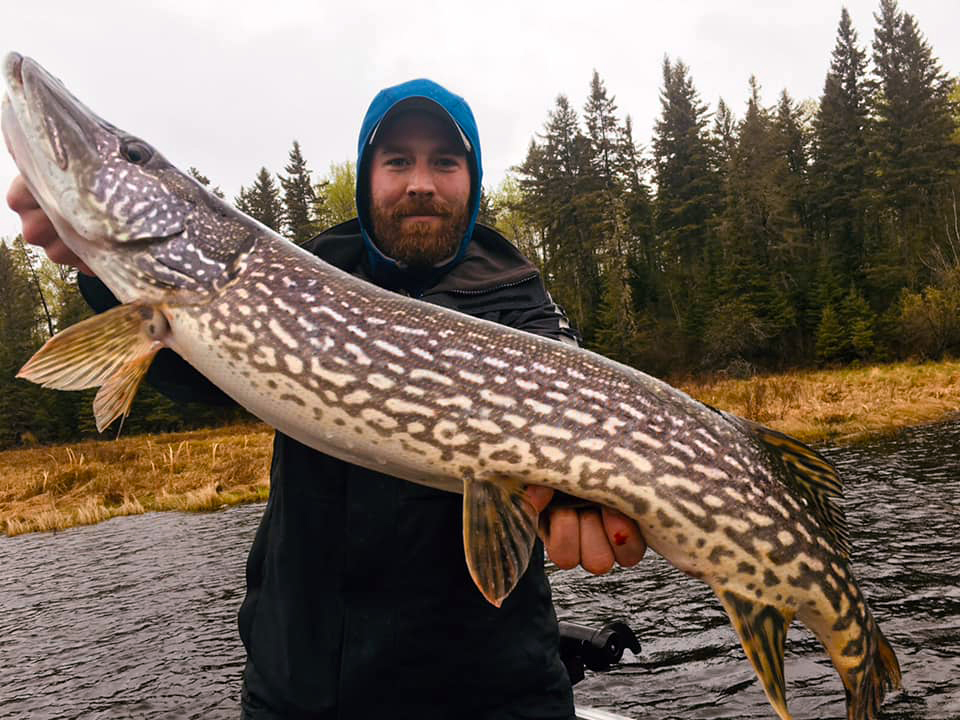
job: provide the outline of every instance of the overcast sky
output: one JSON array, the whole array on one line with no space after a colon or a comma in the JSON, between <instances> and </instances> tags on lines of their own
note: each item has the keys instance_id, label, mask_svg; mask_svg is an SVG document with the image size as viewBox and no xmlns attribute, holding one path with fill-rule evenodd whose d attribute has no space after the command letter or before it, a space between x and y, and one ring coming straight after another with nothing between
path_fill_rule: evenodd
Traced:
<instances>
[{"instance_id":1,"label":"overcast sky","mask_svg":"<svg viewBox=\"0 0 960 720\"><path fill-rule=\"evenodd\" d=\"M820 97L843 3L848 7L863 48L871 44L879 0L750 2L746 0L607 1L537 2L489 0L483 4L425 0L418 3L348 0L335 3L303 0L165 0L151 3L126 0L19 0L0 11L0 52L14 50L38 60L104 119L149 141L182 169L194 164L233 198L241 184L250 184L261 165L280 172L293 139L298 139L317 180L332 163L353 158L360 121L371 98L379 89L414 77L429 76L467 98L477 117L483 144L486 186L496 187L510 166L522 161L531 137L542 127L558 93L566 94L578 110L583 107L593 69L599 72L621 113L633 116L636 140L646 146L659 110L662 57L681 58L690 68L695 85L712 110L721 97L741 116L751 73L758 77L766 104L773 105L783 87L797 100ZM901 9L913 14L945 71L960 74L960 3L956 0L900 0ZM0 207L0 236L12 236L20 230L15 214ZM0 186L4 194L16 170L6 152L0 159Z\"/></svg>"}]
</instances>

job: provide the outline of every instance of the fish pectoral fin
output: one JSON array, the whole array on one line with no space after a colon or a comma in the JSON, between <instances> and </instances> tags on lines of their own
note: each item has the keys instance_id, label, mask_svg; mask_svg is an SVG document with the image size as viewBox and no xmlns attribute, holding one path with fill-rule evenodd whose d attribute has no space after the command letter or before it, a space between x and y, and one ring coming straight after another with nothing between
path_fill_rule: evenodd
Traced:
<instances>
[{"instance_id":1,"label":"fish pectoral fin","mask_svg":"<svg viewBox=\"0 0 960 720\"><path fill-rule=\"evenodd\" d=\"M156 342L156 346L125 364L100 387L93 401L94 414L98 432L102 432L119 416L127 417L140 384L161 344Z\"/></svg>"},{"instance_id":2,"label":"fish pectoral fin","mask_svg":"<svg viewBox=\"0 0 960 720\"><path fill-rule=\"evenodd\" d=\"M526 497L523 483L509 478L493 480L464 480L463 531L466 560L471 577L487 600L498 608L514 588L526 570L537 535L537 512Z\"/></svg>"},{"instance_id":3,"label":"fish pectoral fin","mask_svg":"<svg viewBox=\"0 0 960 720\"><path fill-rule=\"evenodd\" d=\"M784 669L784 645L788 627L795 613L791 610L779 609L734 592L720 588L717 592L740 638L743 647L761 682L769 701L782 720L790 720L791 716L787 708Z\"/></svg>"},{"instance_id":4,"label":"fish pectoral fin","mask_svg":"<svg viewBox=\"0 0 960 720\"><path fill-rule=\"evenodd\" d=\"M62 331L46 342L19 371L17 377L54 389L71 390L101 387L93 403L98 430L102 431L117 417L128 412L136 391L156 352L164 346L160 339L169 331L164 316L154 307L138 303L132 303L119 306L84 320Z\"/></svg>"}]
</instances>

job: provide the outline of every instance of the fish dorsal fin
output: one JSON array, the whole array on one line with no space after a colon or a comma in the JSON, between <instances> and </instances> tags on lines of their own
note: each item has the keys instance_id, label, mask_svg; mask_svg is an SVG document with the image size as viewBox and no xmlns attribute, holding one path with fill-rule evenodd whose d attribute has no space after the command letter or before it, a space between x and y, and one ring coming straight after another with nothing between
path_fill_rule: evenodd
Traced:
<instances>
[{"instance_id":1,"label":"fish dorsal fin","mask_svg":"<svg viewBox=\"0 0 960 720\"><path fill-rule=\"evenodd\" d=\"M514 588L526 570L537 535L537 513L527 498L522 484L511 477L492 480L464 480L463 530L466 559L469 571L477 586L490 603L498 607Z\"/></svg>"},{"instance_id":2,"label":"fish dorsal fin","mask_svg":"<svg viewBox=\"0 0 960 720\"><path fill-rule=\"evenodd\" d=\"M746 419L726 413L722 414L735 421L755 437L767 449L782 460L788 471L784 482L800 496L842 556L849 559L850 551L849 532L844 512L839 502L843 493L841 481L834 466L820 454L805 444L787 435Z\"/></svg>"}]
</instances>

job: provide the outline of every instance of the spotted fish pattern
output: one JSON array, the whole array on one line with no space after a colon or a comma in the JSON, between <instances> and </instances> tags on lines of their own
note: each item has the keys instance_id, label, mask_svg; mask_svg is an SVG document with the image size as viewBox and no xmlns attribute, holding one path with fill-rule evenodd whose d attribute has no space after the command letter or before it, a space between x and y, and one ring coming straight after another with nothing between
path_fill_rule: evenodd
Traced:
<instances>
[{"instance_id":1,"label":"spotted fish pattern","mask_svg":"<svg viewBox=\"0 0 960 720\"><path fill-rule=\"evenodd\" d=\"M522 497L525 484L542 484L585 501L615 507L637 522L649 546L683 571L709 584L720 598L777 714L788 719L783 658L787 626L796 617L822 641L844 683L850 718L874 718L885 691L900 684L900 669L853 576L836 472L819 454L788 437L709 407L653 377L588 351L440 308L369 285L317 259L206 193L148 145L97 118L32 60L7 57L3 128L14 155L63 238L126 304L68 329L50 341L20 372L23 377L62 389L102 386L95 409L100 426L125 413L158 347L170 347L256 416L317 450L418 483L464 494L466 560L479 587L492 602L500 603L526 567L537 521ZM78 197L66 207L56 198Z\"/></svg>"}]
</instances>

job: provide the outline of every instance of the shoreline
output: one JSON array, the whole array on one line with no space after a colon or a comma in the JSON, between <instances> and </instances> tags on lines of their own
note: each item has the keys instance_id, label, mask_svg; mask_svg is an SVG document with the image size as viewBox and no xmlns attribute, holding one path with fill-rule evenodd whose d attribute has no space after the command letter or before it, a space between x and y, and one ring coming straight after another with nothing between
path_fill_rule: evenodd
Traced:
<instances>
[{"instance_id":1,"label":"shoreline","mask_svg":"<svg viewBox=\"0 0 960 720\"><path fill-rule=\"evenodd\" d=\"M31 532L54 531L97 522L117 516L164 510L208 511L243 503L265 501L269 491L268 473L273 430L262 423L161 434L154 434L0 451L0 532L8 536ZM931 363L901 363L829 370L795 371L741 379L707 378L673 379L669 382L701 401L784 432L810 444L826 442L849 444L912 426L944 420L960 412L960 360Z\"/></svg>"}]
</instances>

